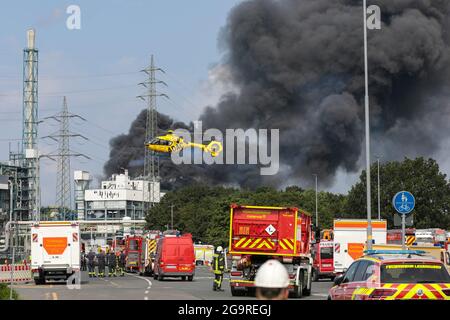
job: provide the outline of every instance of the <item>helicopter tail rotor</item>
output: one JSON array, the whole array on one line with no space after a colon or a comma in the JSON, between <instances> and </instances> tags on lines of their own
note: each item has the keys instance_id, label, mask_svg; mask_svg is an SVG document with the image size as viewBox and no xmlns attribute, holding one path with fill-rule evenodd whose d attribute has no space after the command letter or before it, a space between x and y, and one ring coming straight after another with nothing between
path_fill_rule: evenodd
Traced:
<instances>
[{"instance_id":1,"label":"helicopter tail rotor","mask_svg":"<svg viewBox=\"0 0 450 320\"><path fill-rule=\"evenodd\" d=\"M218 141L211 141L206 147L206 151L210 153L214 157L218 156L221 151L223 150L223 148L222 144Z\"/></svg>"}]
</instances>

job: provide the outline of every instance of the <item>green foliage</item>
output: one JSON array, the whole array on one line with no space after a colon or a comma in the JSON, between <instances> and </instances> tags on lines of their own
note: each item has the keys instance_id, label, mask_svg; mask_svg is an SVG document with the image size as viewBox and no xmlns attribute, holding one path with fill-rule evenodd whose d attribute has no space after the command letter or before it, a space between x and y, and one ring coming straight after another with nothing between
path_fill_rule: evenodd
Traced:
<instances>
[{"instance_id":1,"label":"green foliage","mask_svg":"<svg viewBox=\"0 0 450 320\"><path fill-rule=\"evenodd\" d=\"M404 190L410 191L415 196L416 204L414 211L413 210L415 228L443 228L448 229L450 225L449 209L450 205L450 185L445 175L440 172L439 167L435 160L422 158L410 159L406 158L401 162L394 161L380 165L380 197L381 217L388 220L388 224L389 228L394 227L393 220L395 210L392 205L392 198L398 192ZM364 170L360 177L360 181L352 187L348 195L346 210L355 217L362 218L366 218L366 174ZM377 164L371 165L371 200L372 216L376 217L378 212L377 185Z\"/></svg>"},{"instance_id":2,"label":"green foliage","mask_svg":"<svg viewBox=\"0 0 450 320\"><path fill-rule=\"evenodd\" d=\"M210 244L227 246L229 235L229 222L230 204L235 203L242 205L275 206L296 207L311 213L315 225L315 190L305 190L296 186L287 187L284 191L278 191L270 187L262 186L254 191L220 187L211 187L204 185L193 185L166 193L159 204L152 208L146 218L148 228L154 229L165 230L170 227L171 215L171 205L174 205L174 228L186 232L192 233L194 240ZM415 228L450 228L450 217L448 213L450 205L450 186L445 174L440 173L438 165L435 160L419 158L413 160L407 158L402 162L388 162L380 166L381 196L381 217L388 220L389 228L393 228L393 220L394 210L391 203L392 198L398 191L407 190L413 193L416 199L415 218ZM366 218L366 186L364 170L360 177L360 181L353 186L347 196L323 191L318 193L318 199L319 225L321 229L332 227L334 218ZM375 163L371 168L372 206L372 216L377 217L377 167Z\"/></svg>"},{"instance_id":3,"label":"green foliage","mask_svg":"<svg viewBox=\"0 0 450 320\"><path fill-rule=\"evenodd\" d=\"M215 245L227 245L229 236L229 226L230 204L234 203L244 205L298 207L310 213L315 213L315 192L311 190L304 190L298 187L289 187L284 191L278 191L269 187L262 187L254 191L236 189L220 187L210 187L203 185L192 185L166 194L158 205L152 208L146 218L148 228L164 230L170 227L171 219L171 205L174 205L174 228L184 232L192 233L194 240ZM319 200L319 223L322 228L330 228L334 217L340 217L343 213L345 197L326 192L320 192L318 196Z\"/></svg>"},{"instance_id":4,"label":"green foliage","mask_svg":"<svg viewBox=\"0 0 450 320\"><path fill-rule=\"evenodd\" d=\"M0 283L0 300L9 300L10 294L10 290L6 284ZM18 300L19 298L19 297L16 291L14 289L13 291L12 297L14 300Z\"/></svg>"}]
</instances>

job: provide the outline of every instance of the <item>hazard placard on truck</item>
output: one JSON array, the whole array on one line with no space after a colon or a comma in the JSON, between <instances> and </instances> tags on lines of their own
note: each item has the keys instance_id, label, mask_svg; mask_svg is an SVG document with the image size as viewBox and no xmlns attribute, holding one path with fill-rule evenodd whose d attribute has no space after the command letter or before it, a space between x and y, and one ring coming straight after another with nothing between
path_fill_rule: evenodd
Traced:
<instances>
[{"instance_id":1,"label":"hazard placard on truck","mask_svg":"<svg viewBox=\"0 0 450 320\"><path fill-rule=\"evenodd\" d=\"M302 233L302 229L309 227L309 217L302 218L298 213L298 209L288 208L240 206L232 209L231 214L230 237L230 254L243 254L262 255L273 254L279 256L295 256L304 253L309 253L309 238L309 230Z\"/></svg>"},{"instance_id":2,"label":"hazard placard on truck","mask_svg":"<svg viewBox=\"0 0 450 320\"><path fill-rule=\"evenodd\" d=\"M78 223L64 222L42 222L31 227L31 267L34 280L38 284L44 283L50 279L68 279L74 273L80 270L80 252L81 248L80 239L80 229Z\"/></svg>"},{"instance_id":3,"label":"hazard placard on truck","mask_svg":"<svg viewBox=\"0 0 450 320\"><path fill-rule=\"evenodd\" d=\"M255 275L262 264L269 259L278 259L285 267L290 277L289 290L294 297L300 297L311 294L312 270L312 260L310 252L311 224L311 215L297 208L279 207L245 206L232 204L230 210L230 228L229 251L232 257L232 265L230 273L230 288L233 296L247 292L254 284Z\"/></svg>"},{"instance_id":4,"label":"hazard placard on truck","mask_svg":"<svg viewBox=\"0 0 450 320\"><path fill-rule=\"evenodd\" d=\"M363 255L364 248L367 238L367 228L368 224L367 220L361 219L336 219L334 222L334 252L333 256L334 260L334 270L335 274L341 274L357 259ZM386 220L372 220L372 235L374 244L387 244L387 224Z\"/></svg>"}]
</instances>

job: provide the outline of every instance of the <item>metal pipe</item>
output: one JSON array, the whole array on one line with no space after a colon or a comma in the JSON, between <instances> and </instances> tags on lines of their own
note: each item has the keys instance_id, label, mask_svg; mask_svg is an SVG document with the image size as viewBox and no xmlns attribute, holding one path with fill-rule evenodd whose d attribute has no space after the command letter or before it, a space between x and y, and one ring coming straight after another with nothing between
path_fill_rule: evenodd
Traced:
<instances>
[{"instance_id":1,"label":"metal pipe","mask_svg":"<svg viewBox=\"0 0 450 320\"><path fill-rule=\"evenodd\" d=\"M11 236L12 248L12 254L11 265L10 284L10 295L9 299L12 300L13 287L14 279L15 260L15 245L14 240L16 240L12 237ZM17 225L15 228L16 231L17 227Z\"/></svg>"}]
</instances>

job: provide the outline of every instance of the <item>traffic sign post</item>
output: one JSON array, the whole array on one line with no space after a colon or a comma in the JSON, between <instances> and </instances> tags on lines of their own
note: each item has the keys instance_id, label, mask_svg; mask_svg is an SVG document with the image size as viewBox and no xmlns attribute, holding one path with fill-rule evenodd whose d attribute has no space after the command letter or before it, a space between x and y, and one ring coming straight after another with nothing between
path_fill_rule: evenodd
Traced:
<instances>
[{"instance_id":1,"label":"traffic sign post","mask_svg":"<svg viewBox=\"0 0 450 320\"><path fill-rule=\"evenodd\" d=\"M406 233L405 230L406 219L406 215L410 214L414 208L415 204L415 198L410 192L406 191L399 191L393 198L392 202L393 206L397 212L401 215L402 219L402 249L404 250L406 249L405 242Z\"/></svg>"}]
</instances>

